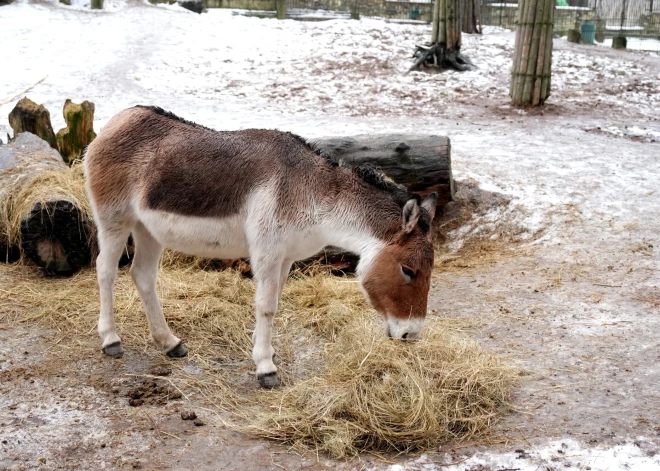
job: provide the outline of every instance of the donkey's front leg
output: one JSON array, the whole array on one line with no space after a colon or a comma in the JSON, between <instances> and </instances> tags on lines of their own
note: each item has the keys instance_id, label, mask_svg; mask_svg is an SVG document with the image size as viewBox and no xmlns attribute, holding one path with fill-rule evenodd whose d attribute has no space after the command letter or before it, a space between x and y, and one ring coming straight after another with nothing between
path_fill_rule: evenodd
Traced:
<instances>
[{"instance_id":1,"label":"donkey's front leg","mask_svg":"<svg viewBox=\"0 0 660 471\"><path fill-rule=\"evenodd\" d=\"M279 386L280 382L277 376L277 368L273 362L274 350L272 343L272 329L273 319L277 309L280 293L280 274L282 261L267 261L262 259L253 264L255 278L257 283L255 300L256 316L256 323L253 335L253 360L256 365L256 373L261 386L267 388L274 388Z\"/></svg>"}]
</instances>

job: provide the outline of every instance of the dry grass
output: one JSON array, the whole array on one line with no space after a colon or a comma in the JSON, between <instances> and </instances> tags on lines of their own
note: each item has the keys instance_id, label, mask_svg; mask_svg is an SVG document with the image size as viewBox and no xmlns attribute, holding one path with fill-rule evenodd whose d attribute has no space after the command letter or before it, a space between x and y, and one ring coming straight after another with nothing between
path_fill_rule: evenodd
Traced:
<instances>
[{"instance_id":1,"label":"dry grass","mask_svg":"<svg viewBox=\"0 0 660 471\"><path fill-rule=\"evenodd\" d=\"M91 221L91 209L84 188L84 179L81 162L70 167L66 166L59 167L55 166L37 171L23 172L21 168L10 169L0 173L0 246L18 246L20 242L20 230L21 220L28 215L36 203L44 203L59 199L66 200L74 204L81 212L83 217Z\"/></svg>"}]
</instances>

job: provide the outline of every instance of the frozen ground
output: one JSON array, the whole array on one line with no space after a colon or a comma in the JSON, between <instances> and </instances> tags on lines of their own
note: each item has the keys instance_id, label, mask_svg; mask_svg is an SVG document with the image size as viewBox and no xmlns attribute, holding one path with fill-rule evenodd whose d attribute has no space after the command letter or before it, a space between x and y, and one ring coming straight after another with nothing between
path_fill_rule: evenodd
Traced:
<instances>
[{"instance_id":1,"label":"frozen ground","mask_svg":"<svg viewBox=\"0 0 660 471\"><path fill-rule=\"evenodd\" d=\"M511 203L492 208L453 235L448 246L455 248L479 235L496 244L515 232L515 251L502 248L497 257L436 274L430 307L443 315L481 319L475 335L482 344L529 370L528 381L514 394L518 410L497 426L492 445L451 444L427 455L395 458L396 466L374 457L341 464L286 453L286 449L234 435L218 424L192 429L176 417L174 406L132 409L112 392L131 381L124 374L148 370L153 358L143 352L131 352L119 363L95 356L71 360L48 353L59 336L28 325L20 332L1 329L0 468L93 469L140 466L147 469L320 469L501 470L505 469L660 470L660 368L660 317L659 241L660 227L660 58L657 53L641 53L555 41L552 96L542 111L524 112L508 107L508 77L514 34L489 28L483 36L465 36L464 51L480 68L467 73L406 73L414 45L427 39L431 30L425 25L403 25L374 20L311 22L281 21L235 16L229 11L214 10L201 16L176 8L115 1L111 12L92 12L55 3L15 3L0 10L0 103L45 77L27 96L51 109L55 129L64 126L60 111L66 98L95 102L97 131L114 113L134 104L155 104L216 129L263 127L291 130L306 136L399 132L440 133L451 137L455 178L476 181L481 189L504 195ZM0 137L5 135L13 101L0 107ZM62 373L44 378L37 373L43 363L57 364ZM82 341L95 345L94 333Z\"/></svg>"}]
</instances>

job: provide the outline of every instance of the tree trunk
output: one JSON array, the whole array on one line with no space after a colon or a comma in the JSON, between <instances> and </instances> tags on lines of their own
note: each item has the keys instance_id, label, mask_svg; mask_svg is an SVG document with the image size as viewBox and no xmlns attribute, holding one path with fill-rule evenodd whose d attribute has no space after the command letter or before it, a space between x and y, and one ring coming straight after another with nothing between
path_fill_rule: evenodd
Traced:
<instances>
[{"instance_id":1,"label":"tree trunk","mask_svg":"<svg viewBox=\"0 0 660 471\"><path fill-rule=\"evenodd\" d=\"M60 153L65 162L70 163L75 159L80 157L84 148L91 143L96 136L93 127L94 112L95 108L93 102L85 101L80 104L76 104L67 98L63 110L63 114L67 127L59 130L56 137Z\"/></svg>"},{"instance_id":2,"label":"tree trunk","mask_svg":"<svg viewBox=\"0 0 660 471\"><path fill-rule=\"evenodd\" d=\"M286 19L286 0L276 0L277 19Z\"/></svg>"},{"instance_id":3,"label":"tree trunk","mask_svg":"<svg viewBox=\"0 0 660 471\"><path fill-rule=\"evenodd\" d=\"M64 163L60 155L44 141L31 133L20 133L11 144L0 146L0 248L2 261L12 261L20 253L50 273L61 274L71 274L91 261L90 241L93 225L77 204L83 199L82 176L78 181L73 178L73 170Z\"/></svg>"},{"instance_id":4,"label":"tree trunk","mask_svg":"<svg viewBox=\"0 0 660 471\"><path fill-rule=\"evenodd\" d=\"M469 34L481 34L480 15L480 0L461 0L460 4L462 11L462 32Z\"/></svg>"},{"instance_id":5,"label":"tree trunk","mask_svg":"<svg viewBox=\"0 0 660 471\"><path fill-rule=\"evenodd\" d=\"M369 164L379 169L395 182L406 186L408 190L419 195L423 198L434 191L438 193L438 205L443 205L452 200L455 190L451 167L451 151L450 140L443 136L398 135L394 134L379 136L361 135L350 137L328 137L313 141L324 155L335 158L348 166L363 164Z\"/></svg>"},{"instance_id":6,"label":"tree trunk","mask_svg":"<svg viewBox=\"0 0 660 471\"><path fill-rule=\"evenodd\" d=\"M51 124L49 111L42 105L38 105L26 97L23 97L16 105L9 115L9 123L14 132L14 139L20 133L28 132L37 135L48 143L52 148L57 149L57 140Z\"/></svg>"},{"instance_id":7,"label":"tree trunk","mask_svg":"<svg viewBox=\"0 0 660 471\"><path fill-rule=\"evenodd\" d=\"M555 0L521 0L519 4L514 58L510 91L513 105L521 107L542 105L550 94L552 49L553 45L553 27L555 4Z\"/></svg>"},{"instance_id":8,"label":"tree trunk","mask_svg":"<svg viewBox=\"0 0 660 471\"><path fill-rule=\"evenodd\" d=\"M460 0L436 0L433 11L433 22L431 44L424 46L417 46L414 56L416 60L410 70L416 69L423 65L433 65L442 68L452 68L459 71L470 70L473 66L471 62L460 53L461 43L461 15Z\"/></svg>"}]
</instances>

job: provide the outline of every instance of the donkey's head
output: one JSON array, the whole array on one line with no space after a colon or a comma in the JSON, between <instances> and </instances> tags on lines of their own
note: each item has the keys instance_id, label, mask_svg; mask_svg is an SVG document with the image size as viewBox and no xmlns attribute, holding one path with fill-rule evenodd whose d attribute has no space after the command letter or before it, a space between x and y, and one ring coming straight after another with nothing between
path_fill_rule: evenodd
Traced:
<instances>
[{"instance_id":1,"label":"donkey's head","mask_svg":"<svg viewBox=\"0 0 660 471\"><path fill-rule=\"evenodd\" d=\"M423 325L427 309L427 302L434 257L434 250L432 242L432 233L430 225L434 216L437 202L437 193L432 193L419 205L416 199L409 199L403 208L401 226L391 241L381 248L361 274L361 285L369 302L384 318L388 335L393 338L411 340L417 338Z\"/></svg>"}]
</instances>

